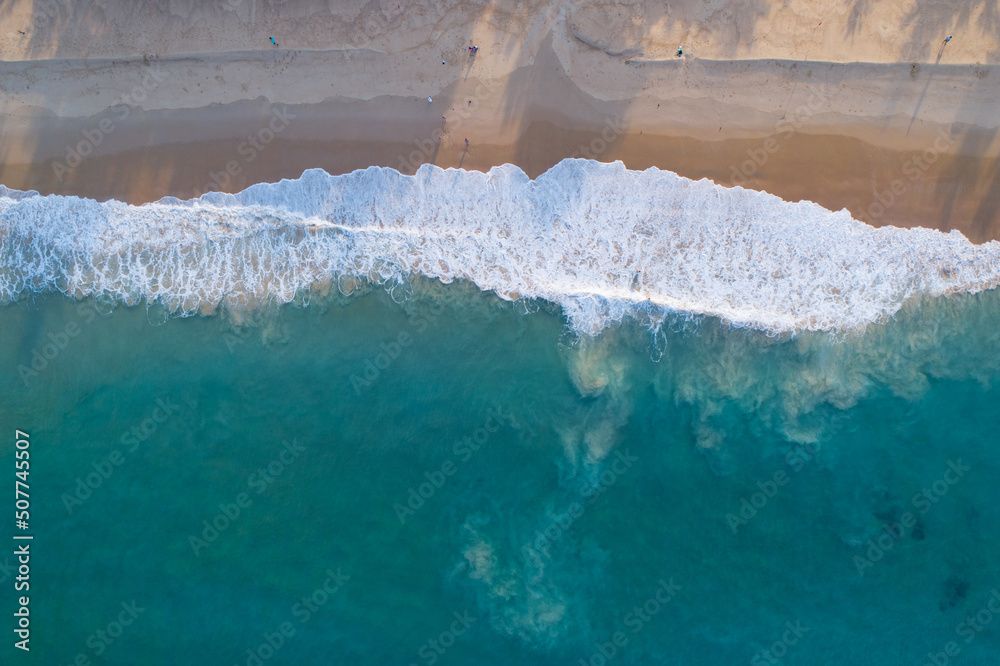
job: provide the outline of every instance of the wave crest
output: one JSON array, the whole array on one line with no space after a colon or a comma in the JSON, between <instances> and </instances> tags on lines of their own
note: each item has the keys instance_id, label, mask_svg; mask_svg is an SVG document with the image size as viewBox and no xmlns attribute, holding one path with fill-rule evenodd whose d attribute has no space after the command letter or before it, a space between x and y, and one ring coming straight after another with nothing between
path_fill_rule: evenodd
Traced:
<instances>
[{"instance_id":1,"label":"wave crest","mask_svg":"<svg viewBox=\"0 0 1000 666\"><path fill-rule=\"evenodd\" d=\"M187 202L171 198L140 206L0 189L0 250L7 259L0 272L0 299L7 303L33 292L58 291L74 297L112 296L126 303L159 302L178 315L212 311L218 306L249 307L271 300L287 302L304 289L326 290L346 277L384 282L404 280L414 272L446 282L467 280L506 299L539 298L560 304L574 330L593 334L622 317L644 315L656 326L669 311L715 316L733 325L773 332L804 330L857 330L894 313L911 296L983 291L1000 284L1000 243L973 245L956 230L948 234L926 229L875 228L810 202L790 203L765 193L695 181L653 168L640 172L589 160L565 160L533 181L512 164L485 173L424 166L412 177L377 166L336 177L315 168L295 180L256 185L234 195L211 193Z\"/></svg>"}]
</instances>

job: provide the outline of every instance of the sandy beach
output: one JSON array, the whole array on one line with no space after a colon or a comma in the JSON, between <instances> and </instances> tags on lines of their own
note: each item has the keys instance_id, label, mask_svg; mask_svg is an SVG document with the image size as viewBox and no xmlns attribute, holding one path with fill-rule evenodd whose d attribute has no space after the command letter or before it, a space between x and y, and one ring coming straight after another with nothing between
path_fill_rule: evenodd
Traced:
<instances>
[{"instance_id":1,"label":"sandy beach","mask_svg":"<svg viewBox=\"0 0 1000 666\"><path fill-rule=\"evenodd\" d=\"M632 170L656 166L691 178L767 191L789 201L810 200L873 224L957 229L976 242L1000 238L1000 120L995 112L1000 83L996 6L988 3L671 2L661 6L586 2L533 5L508 1L497 3L276 3L236 0L213 3L163 3L157 7L93 2L66 4L53 1L11 3L2 10L0 183L9 187L140 203L170 195L188 199L210 189L233 192L255 183L296 177L310 167L334 173L380 165L411 173L422 164L483 170L509 161L534 177L568 156L623 162Z\"/></svg>"},{"instance_id":2,"label":"sandy beach","mask_svg":"<svg viewBox=\"0 0 1000 666\"><path fill-rule=\"evenodd\" d=\"M19 590L2 631L29 655L2 664L546 666L1000 664L1000 468L1000 0L5 0L0 3L0 395L13 543L0 559L0 582Z\"/></svg>"}]
</instances>

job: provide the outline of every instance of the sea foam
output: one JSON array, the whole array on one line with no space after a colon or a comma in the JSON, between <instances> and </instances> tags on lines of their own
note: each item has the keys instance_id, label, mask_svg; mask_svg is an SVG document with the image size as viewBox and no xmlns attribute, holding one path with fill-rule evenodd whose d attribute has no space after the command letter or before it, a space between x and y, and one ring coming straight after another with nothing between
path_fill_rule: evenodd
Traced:
<instances>
[{"instance_id":1,"label":"sea foam","mask_svg":"<svg viewBox=\"0 0 1000 666\"><path fill-rule=\"evenodd\" d=\"M623 164L566 159L533 181L512 164L494 168L487 173L423 166L411 177L377 166L334 177L319 169L306 171L300 179L255 185L236 195L210 193L189 202L170 198L139 206L0 189L0 300L7 303L34 292L59 291L74 297L109 296L127 303L158 302L179 315L293 299L298 292L358 278L391 283L416 273L446 282L467 280L506 299L539 298L560 305L573 329L589 335L624 317L644 315L655 325L669 312L716 316L731 325L773 332L804 330L858 330L895 313L911 296L983 291L1000 284L1000 243L972 244L956 230L948 234L926 229L875 228L810 202L790 203L766 193L693 181L662 170L628 171Z\"/></svg>"}]
</instances>

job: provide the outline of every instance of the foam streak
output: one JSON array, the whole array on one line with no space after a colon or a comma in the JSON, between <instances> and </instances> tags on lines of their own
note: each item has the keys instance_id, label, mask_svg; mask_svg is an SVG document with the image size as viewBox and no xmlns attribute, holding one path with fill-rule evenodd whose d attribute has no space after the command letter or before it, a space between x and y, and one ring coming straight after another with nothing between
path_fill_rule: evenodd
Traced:
<instances>
[{"instance_id":1,"label":"foam streak","mask_svg":"<svg viewBox=\"0 0 1000 666\"><path fill-rule=\"evenodd\" d=\"M172 198L141 206L0 190L0 250L6 259L0 271L0 301L9 302L32 292L59 291L72 296L110 295L128 303L156 300L178 314L209 311L219 305L250 306L269 300L289 301L300 291L348 275L383 281L400 280L415 272L447 282L461 278L509 299L540 298L560 304L576 331L595 334L613 321L639 313L670 311L717 316L733 325L775 332L798 330L857 330L894 313L910 296L982 291L1000 283L1000 243L973 245L956 230L948 234L926 229L875 228L808 202L790 203L765 193L692 181L662 170L629 171L621 164L567 159L533 181L511 164L482 173L423 166L414 177L376 166L339 177L311 169L299 179L256 185L236 195L212 193L186 203Z\"/></svg>"}]
</instances>

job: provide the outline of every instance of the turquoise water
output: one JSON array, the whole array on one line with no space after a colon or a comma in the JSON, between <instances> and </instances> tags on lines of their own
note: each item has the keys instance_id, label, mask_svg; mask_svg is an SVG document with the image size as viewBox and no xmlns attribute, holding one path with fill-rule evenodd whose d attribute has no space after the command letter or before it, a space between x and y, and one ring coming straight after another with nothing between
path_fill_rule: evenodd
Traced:
<instances>
[{"instance_id":1,"label":"turquoise water","mask_svg":"<svg viewBox=\"0 0 1000 666\"><path fill-rule=\"evenodd\" d=\"M0 467L15 471L17 429L30 435L30 579L31 655L14 649L16 540L0 558L7 645L1 663L242 665L287 664L689 664L924 665L1000 663L1000 402L1000 242L973 245L958 233L871 227L810 203L587 160L567 160L533 181L510 164L484 173L422 167L413 177L375 168L335 177L315 169L298 178L185 202L170 199L140 207L0 189L0 391L6 435L0 439Z\"/></svg>"},{"instance_id":2,"label":"turquoise water","mask_svg":"<svg viewBox=\"0 0 1000 666\"><path fill-rule=\"evenodd\" d=\"M415 277L390 292L375 285L346 296L312 296L248 313L169 318L157 308L41 294L0 309L0 389L6 429L0 465L13 469L14 428L30 432L32 493L31 664L69 664L79 656L98 664L764 664L852 664L999 663L1000 624L988 606L1000 583L1000 404L995 386L1000 360L1000 298L996 292L908 300L894 316L857 333L813 332L777 335L730 327L711 317L676 317L651 334L646 323L629 317L593 337L572 332L560 308L538 301L505 301L461 280L448 285ZM13 599L5 593L4 615L12 626Z\"/></svg>"}]
</instances>

